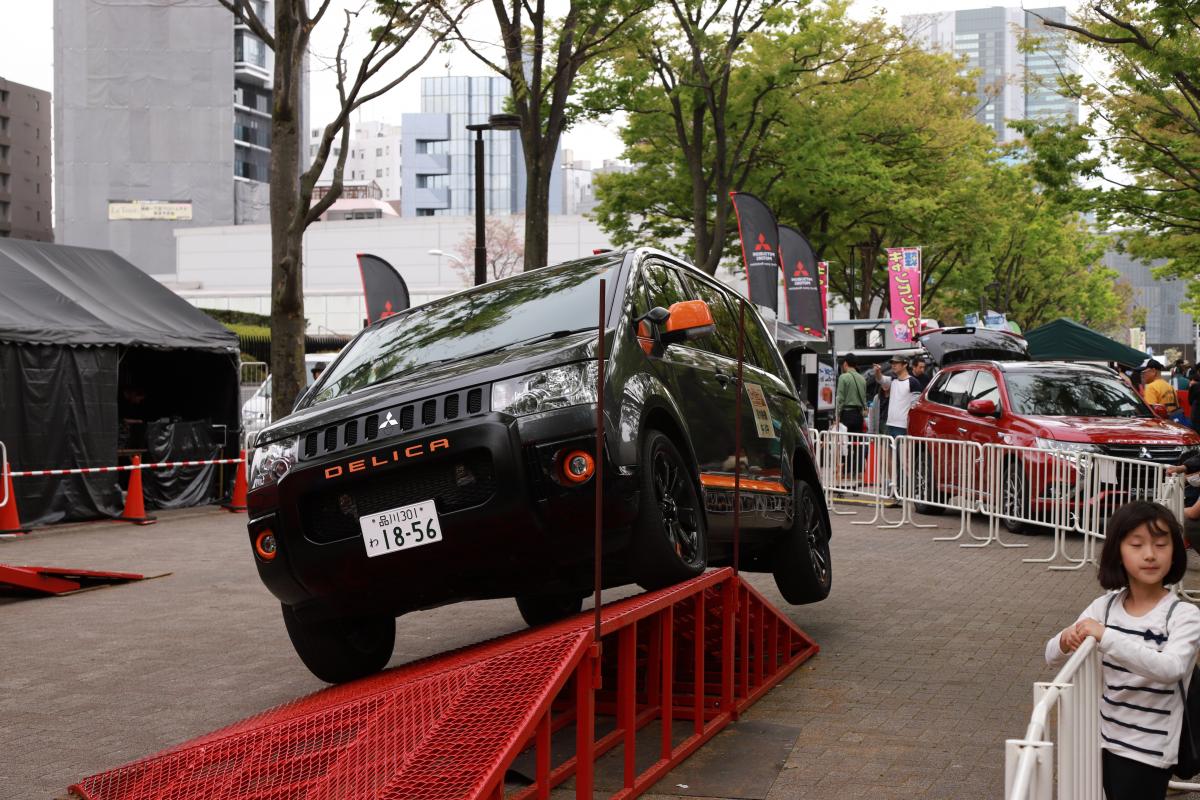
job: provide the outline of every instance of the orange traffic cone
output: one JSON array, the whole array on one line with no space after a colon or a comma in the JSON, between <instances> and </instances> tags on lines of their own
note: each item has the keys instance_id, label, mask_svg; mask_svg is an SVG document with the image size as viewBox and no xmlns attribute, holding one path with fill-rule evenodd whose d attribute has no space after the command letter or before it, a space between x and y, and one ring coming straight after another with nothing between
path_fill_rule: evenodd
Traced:
<instances>
[{"instance_id":1,"label":"orange traffic cone","mask_svg":"<svg viewBox=\"0 0 1200 800\"><path fill-rule=\"evenodd\" d=\"M125 508L120 518L121 520L140 525L148 525L157 521L155 517L149 516L145 512L141 472L140 466L141 462L140 456L134 454L132 461L134 468L131 472L126 500Z\"/></svg>"},{"instance_id":2,"label":"orange traffic cone","mask_svg":"<svg viewBox=\"0 0 1200 800\"><path fill-rule=\"evenodd\" d=\"M230 500L224 507L231 512L247 512L247 506L246 450L241 450L240 455L240 460L237 466L234 484Z\"/></svg>"},{"instance_id":3,"label":"orange traffic cone","mask_svg":"<svg viewBox=\"0 0 1200 800\"><path fill-rule=\"evenodd\" d=\"M16 497L11 475L5 470L4 477L6 482L7 496L8 500L4 505L0 505L0 535L14 535L28 533L30 529L23 527L20 523Z\"/></svg>"},{"instance_id":4,"label":"orange traffic cone","mask_svg":"<svg viewBox=\"0 0 1200 800\"><path fill-rule=\"evenodd\" d=\"M863 482L868 485L876 483L877 478L876 474L875 453L875 442L873 438L869 443L866 459L863 472Z\"/></svg>"}]
</instances>

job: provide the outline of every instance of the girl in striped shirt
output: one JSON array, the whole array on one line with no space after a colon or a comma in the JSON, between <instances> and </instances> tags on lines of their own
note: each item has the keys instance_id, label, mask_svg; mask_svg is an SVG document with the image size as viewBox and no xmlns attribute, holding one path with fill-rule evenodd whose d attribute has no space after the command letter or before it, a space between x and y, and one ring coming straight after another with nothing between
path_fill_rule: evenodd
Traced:
<instances>
[{"instance_id":1,"label":"girl in striped shirt","mask_svg":"<svg viewBox=\"0 0 1200 800\"><path fill-rule=\"evenodd\" d=\"M1092 602L1074 624L1046 642L1046 662L1059 667L1088 636L1096 638L1102 661L1102 695L1100 700L1103 785L1107 800L1165 798L1172 767L1177 760L1184 705L1181 684L1190 676L1200 644L1200 609L1182 601L1165 587L1180 582L1186 569L1186 551L1179 524L1164 506L1139 500L1124 505L1114 513L1107 528L1098 577L1102 587L1111 591Z\"/></svg>"}]
</instances>

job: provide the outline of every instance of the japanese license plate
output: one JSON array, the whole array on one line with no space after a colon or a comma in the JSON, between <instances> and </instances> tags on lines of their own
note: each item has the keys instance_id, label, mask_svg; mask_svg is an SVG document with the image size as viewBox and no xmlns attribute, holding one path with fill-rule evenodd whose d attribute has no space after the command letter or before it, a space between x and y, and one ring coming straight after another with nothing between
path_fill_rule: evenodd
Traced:
<instances>
[{"instance_id":1,"label":"japanese license plate","mask_svg":"<svg viewBox=\"0 0 1200 800\"><path fill-rule=\"evenodd\" d=\"M414 504L360 517L360 526L368 558L442 541L441 526L433 499Z\"/></svg>"},{"instance_id":2,"label":"japanese license plate","mask_svg":"<svg viewBox=\"0 0 1200 800\"><path fill-rule=\"evenodd\" d=\"M1103 484L1114 484L1118 483L1117 466L1115 462L1099 461L1097 465L1099 482Z\"/></svg>"}]
</instances>

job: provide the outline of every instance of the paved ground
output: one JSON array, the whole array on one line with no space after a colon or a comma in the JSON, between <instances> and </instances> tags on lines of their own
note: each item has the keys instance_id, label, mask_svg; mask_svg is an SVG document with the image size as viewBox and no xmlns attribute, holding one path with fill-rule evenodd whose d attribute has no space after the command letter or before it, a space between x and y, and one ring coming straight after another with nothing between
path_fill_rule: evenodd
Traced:
<instances>
[{"instance_id":1,"label":"paved ground","mask_svg":"<svg viewBox=\"0 0 1200 800\"><path fill-rule=\"evenodd\" d=\"M884 530L848 524L855 516L835 519L833 594L821 605L794 608L783 605L769 577L753 576L752 581L821 644L822 651L689 762L661 782L654 797L825 798L977 798L1002 796L1004 739L1022 735L1031 708L1032 682L1050 677L1041 657L1044 640L1071 620L1099 591L1093 571L1059 573L1020 560L1049 552L1048 537L1011 537L1031 544L1027 550L965 550L914 528ZM240 516L204 509L163 513L159 524L142 528L113 523L63 527L0 543L0 562L60 565L172 574L155 580L64 597L0 603L0 798L53 798L77 779L164 748L322 687L291 651L275 602L257 580ZM395 665L522 627L511 601L463 604L404 617L398 627Z\"/></svg>"}]
</instances>

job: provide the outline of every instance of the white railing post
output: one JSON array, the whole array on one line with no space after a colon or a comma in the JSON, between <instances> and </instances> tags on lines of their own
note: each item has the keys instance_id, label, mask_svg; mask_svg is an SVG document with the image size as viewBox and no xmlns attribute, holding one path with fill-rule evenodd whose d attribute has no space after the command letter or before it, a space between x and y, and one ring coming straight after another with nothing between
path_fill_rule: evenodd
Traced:
<instances>
[{"instance_id":1,"label":"white railing post","mask_svg":"<svg viewBox=\"0 0 1200 800\"><path fill-rule=\"evenodd\" d=\"M8 493L9 477L8 479L9 469L6 447L4 443L0 441L0 506L7 505L9 498Z\"/></svg>"},{"instance_id":2,"label":"white railing post","mask_svg":"<svg viewBox=\"0 0 1200 800\"><path fill-rule=\"evenodd\" d=\"M271 396L267 389L266 383L269 377L268 366L265 362L242 362L239 367L239 411L241 448L248 450L252 448L254 438L260 430L272 422ZM248 386L254 386L254 394L243 402L241 396L242 388Z\"/></svg>"}]
</instances>

